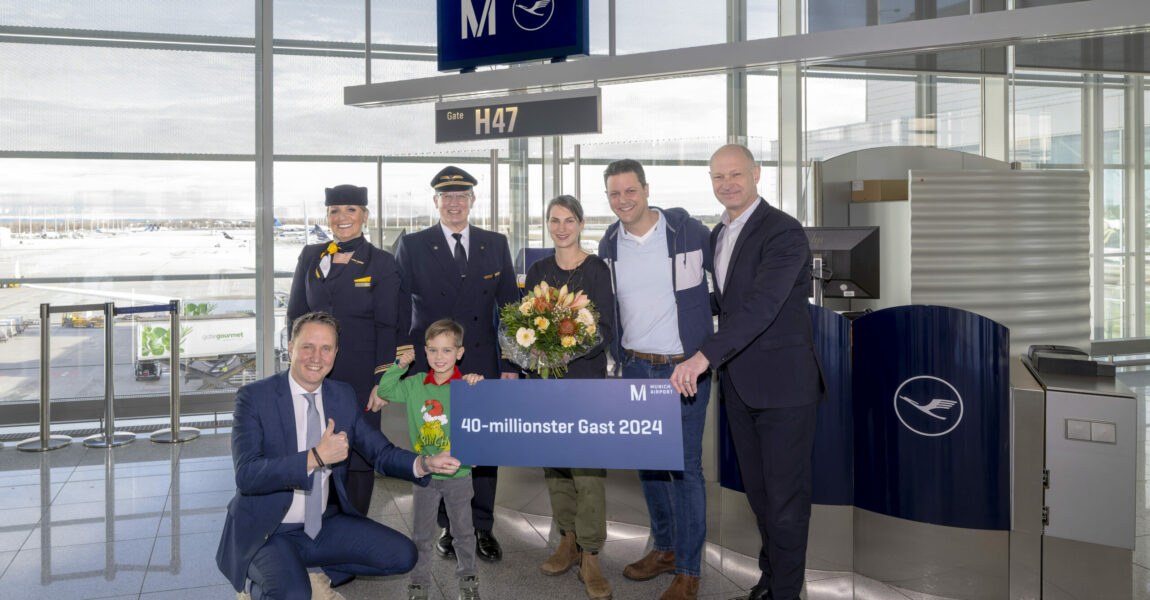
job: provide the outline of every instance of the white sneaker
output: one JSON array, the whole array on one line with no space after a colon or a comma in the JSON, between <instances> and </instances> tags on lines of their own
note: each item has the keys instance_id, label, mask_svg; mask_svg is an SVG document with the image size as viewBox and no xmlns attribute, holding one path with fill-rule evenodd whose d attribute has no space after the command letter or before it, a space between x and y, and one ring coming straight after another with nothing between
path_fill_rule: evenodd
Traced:
<instances>
[{"instance_id":1,"label":"white sneaker","mask_svg":"<svg viewBox=\"0 0 1150 600\"><path fill-rule=\"evenodd\" d=\"M313 600L346 600L344 596L331 588L330 579L326 574L309 572L309 576Z\"/></svg>"}]
</instances>

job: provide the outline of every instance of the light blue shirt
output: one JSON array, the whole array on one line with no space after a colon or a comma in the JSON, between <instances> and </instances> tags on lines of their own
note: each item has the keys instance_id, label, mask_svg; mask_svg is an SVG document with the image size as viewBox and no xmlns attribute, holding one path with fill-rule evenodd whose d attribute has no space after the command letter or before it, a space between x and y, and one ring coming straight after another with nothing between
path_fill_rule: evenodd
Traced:
<instances>
[{"instance_id":1,"label":"light blue shirt","mask_svg":"<svg viewBox=\"0 0 1150 600\"><path fill-rule=\"evenodd\" d=\"M672 275L672 259L668 255L666 222L662 213L656 209L659 215L657 223L643 236L634 236L621 227L619 231L617 260L615 264L617 295L622 333L621 341L623 348L638 352L667 355L681 354L683 349L679 331L677 308Z\"/></svg>"}]
</instances>

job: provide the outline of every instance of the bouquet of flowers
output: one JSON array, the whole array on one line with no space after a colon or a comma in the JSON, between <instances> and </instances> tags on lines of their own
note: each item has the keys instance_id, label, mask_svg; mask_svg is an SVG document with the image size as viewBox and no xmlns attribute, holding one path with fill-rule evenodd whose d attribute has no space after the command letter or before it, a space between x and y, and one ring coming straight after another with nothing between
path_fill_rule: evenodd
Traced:
<instances>
[{"instance_id":1,"label":"bouquet of flowers","mask_svg":"<svg viewBox=\"0 0 1150 600\"><path fill-rule=\"evenodd\" d=\"M551 376L562 377L569 362L584 355L602 340L597 328L598 314L588 297L582 291L568 292L566 285L557 290L543 281L518 303L510 303L502 308L499 337L502 350L511 361L526 369L537 372L544 378Z\"/></svg>"}]
</instances>

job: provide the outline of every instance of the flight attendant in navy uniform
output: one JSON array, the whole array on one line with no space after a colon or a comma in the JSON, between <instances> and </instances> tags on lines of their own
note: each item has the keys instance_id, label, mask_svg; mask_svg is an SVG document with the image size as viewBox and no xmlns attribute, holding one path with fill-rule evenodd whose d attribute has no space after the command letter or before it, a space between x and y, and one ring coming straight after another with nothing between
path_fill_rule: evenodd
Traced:
<instances>
[{"instance_id":1,"label":"flight attendant in navy uniform","mask_svg":"<svg viewBox=\"0 0 1150 600\"><path fill-rule=\"evenodd\" d=\"M462 372L480 374L487 378L517 379L519 370L502 358L497 339L498 309L508 303L518 301L520 296L507 240L504 235L470 225L468 219L475 200L473 189L478 180L463 170L450 165L437 173L431 183L441 221L424 230L406 235L400 240L396 256L404 289L410 291L411 303L409 340L422 340L427 326L436 320L450 318L463 325L467 350L459 366ZM499 560L502 556L500 545L492 533L497 474L495 466L477 466L472 472L474 491L472 505L478 556L489 561ZM454 555L453 540L442 505L438 518L442 531L435 550L444 556ZM425 355L418 351L411 372L427 370Z\"/></svg>"},{"instance_id":2,"label":"flight attendant in navy uniform","mask_svg":"<svg viewBox=\"0 0 1150 600\"><path fill-rule=\"evenodd\" d=\"M332 379L349 383L354 389L357 401L364 410L363 418L377 430L380 426L379 405L367 410L381 373L394 363L398 350L411 347L399 324L410 319L400 311L409 310L410 300L401 287L395 260L391 254L372 245L362 235L368 219L367 188L350 185L340 185L326 190L325 203L328 223L334 242L308 245L301 252L294 275L287 311L289 331L293 320L309 312L322 311L334 315L341 325L340 350L330 374ZM352 506L365 516L370 504L374 482L374 467L354 451L350 457L347 491Z\"/></svg>"}]
</instances>

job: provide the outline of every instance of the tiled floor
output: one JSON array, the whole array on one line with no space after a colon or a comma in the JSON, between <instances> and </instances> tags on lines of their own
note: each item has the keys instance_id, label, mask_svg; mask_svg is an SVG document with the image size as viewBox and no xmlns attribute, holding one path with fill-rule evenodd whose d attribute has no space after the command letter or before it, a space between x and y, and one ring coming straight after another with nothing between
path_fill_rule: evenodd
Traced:
<instances>
[{"instance_id":1,"label":"tiled floor","mask_svg":"<svg viewBox=\"0 0 1150 600\"><path fill-rule=\"evenodd\" d=\"M67 448L41 454L18 452L10 442L0 452L0 598L129 599L234 598L233 591L216 568L214 557L226 506L234 487L228 433L206 433L199 439L180 445L160 445L143 438L114 450L88 449L78 442ZM498 508L496 528L506 553L501 563L480 563L481 590L485 599L546 598L550 600L581 600L586 597L573 571L553 579L537 570L550 553L551 518ZM649 541L646 528L613 522L601 559L617 600L656 599L671 579L666 575L647 582L632 582L621 577L622 566L642 555ZM723 600L740 597L757 578L754 560L708 545L700 599ZM854 574L808 571L806 593L808 599L865 598L869 599L928 600L921 593L901 591ZM369 516L410 535L410 483L379 479ZM1136 598L1150 598L1150 512L1140 491L1134 580ZM349 599L404 599L406 576L362 578L338 589ZM455 599L454 563L436 557L432 569L438 588L432 598ZM1139 464L1140 490L1145 490L1145 460Z\"/></svg>"}]
</instances>

